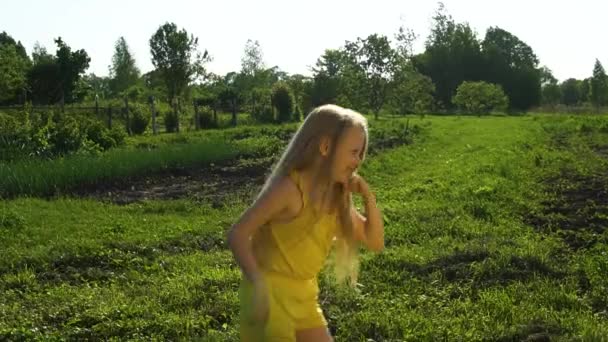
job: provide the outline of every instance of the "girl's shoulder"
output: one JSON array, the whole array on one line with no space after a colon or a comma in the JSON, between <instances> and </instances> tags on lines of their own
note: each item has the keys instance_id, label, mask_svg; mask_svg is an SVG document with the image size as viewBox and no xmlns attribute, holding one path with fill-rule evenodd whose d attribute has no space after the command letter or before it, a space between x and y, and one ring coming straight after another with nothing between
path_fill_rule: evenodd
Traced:
<instances>
[{"instance_id":1,"label":"girl's shoulder","mask_svg":"<svg viewBox=\"0 0 608 342\"><path fill-rule=\"evenodd\" d=\"M270 187L267 195L272 197L271 201L278 201L282 203L283 209L271 218L271 223L284 223L289 222L299 216L304 209L305 205L304 196L301 189L298 176L296 173L293 172L288 175L282 177L276 180L272 186Z\"/></svg>"},{"instance_id":2,"label":"girl's shoulder","mask_svg":"<svg viewBox=\"0 0 608 342\"><path fill-rule=\"evenodd\" d=\"M294 208L297 211L304 206L304 198L299 182L298 176L294 173L291 173L278 179L269 189L269 196L275 197L275 200L279 200L285 203L287 207L293 211Z\"/></svg>"}]
</instances>

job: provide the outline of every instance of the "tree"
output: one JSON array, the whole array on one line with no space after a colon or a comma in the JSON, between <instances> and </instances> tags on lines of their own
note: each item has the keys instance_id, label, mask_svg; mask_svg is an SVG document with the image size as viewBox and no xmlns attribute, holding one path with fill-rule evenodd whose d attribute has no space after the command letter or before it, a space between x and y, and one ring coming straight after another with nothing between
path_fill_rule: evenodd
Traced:
<instances>
[{"instance_id":1,"label":"tree","mask_svg":"<svg viewBox=\"0 0 608 342\"><path fill-rule=\"evenodd\" d=\"M244 55L241 60L241 72L248 75L254 75L261 70L265 69L265 65L263 59L263 55L261 47L259 41L255 40L248 39L246 43L244 51Z\"/></svg>"},{"instance_id":2,"label":"tree","mask_svg":"<svg viewBox=\"0 0 608 342\"><path fill-rule=\"evenodd\" d=\"M434 24L426 41L424 53L413 57L412 61L415 68L421 73L430 77L436 87L435 97L438 105L449 109L453 107L451 101L456 89L463 81L468 80L474 81L482 79L483 71L483 58L478 40L475 34L468 24L457 24L447 12L443 4L439 2L439 7L433 17Z\"/></svg>"},{"instance_id":3,"label":"tree","mask_svg":"<svg viewBox=\"0 0 608 342\"><path fill-rule=\"evenodd\" d=\"M17 49L14 45L4 44L0 44L0 103L11 100L13 100L22 92L26 85L28 66L27 60L21 57Z\"/></svg>"},{"instance_id":4,"label":"tree","mask_svg":"<svg viewBox=\"0 0 608 342\"><path fill-rule=\"evenodd\" d=\"M292 119L294 104L293 96L288 86L285 82L278 82L273 86L272 93L272 105L276 108L277 112L277 121L282 122L286 122Z\"/></svg>"},{"instance_id":5,"label":"tree","mask_svg":"<svg viewBox=\"0 0 608 342\"><path fill-rule=\"evenodd\" d=\"M386 36L380 36L376 34L372 34L365 39L358 38L356 42L347 42L345 48L350 61L354 61L356 68L363 74L362 92L367 94L367 107L373 111L376 119L388 96L389 85L393 77L395 71L397 60L397 55Z\"/></svg>"},{"instance_id":6,"label":"tree","mask_svg":"<svg viewBox=\"0 0 608 342\"><path fill-rule=\"evenodd\" d=\"M59 71L59 77L62 101L69 103L74 102L77 100L74 96L74 91L81 76L89 66L90 60L91 60L86 51L82 49L72 52L70 47L64 42L60 36L55 41L58 47L56 54L56 61Z\"/></svg>"},{"instance_id":7,"label":"tree","mask_svg":"<svg viewBox=\"0 0 608 342\"><path fill-rule=\"evenodd\" d=\"M33 102L46 104L59 102L66 103L70 103L80 100L81 93L75 92L83 74L89 66L90 58L84 49L73 51L60 37L54 40L57 45L56 55L53 56L47 53L45 48L38 46L34 47L33 58L34 65L28 74L28 86L31 92Z\"/></svg>"},{"instance_id":8,"label":"tree","mask_svg":"<svg viewBox=\"0 0 608 342\"><path fill-rule=\"evenodd\" d=\"M342 76L345 72L346 67L344 62L346 58L344 51L335 49L327 49L322 56L318 58L315 65L312 69L313 75L313 81L311 85L309 95L312 106L316 106L324 104L336 103L339 95L342 91Z\"/></svg>"},{"instance_id":9,"label":"tree","mask_svg":"<svg viewBox=\"0 0 608 342\"><path fill-rule=\"evenodd\" d=\"M174 114L178 117L178 100L183 94L187 86L198 78L204 76L205 71L204 64L212 59L206 50L201 54L198 50L198 39L191 35L184 29L178 31L176 24L172 23L164 23L150 39L150 45L153 65L159 72L166 86L167 94L170 101L173 105ZM179 121L177 121L177 130L179 133Z\"/></svg>"},{"instance_id":10,"label":"tree","mask_svg":"<svg viewBox=\"0 0 608 342\"><path fill-rule=\"evenodd\" d=\"M395 36L395 39L397 43L396 50L397 54L405 60L407 60L413 56L413 46L418 37L413 30L403 25L399 27L398 32Z\"/></svg>"},{"instance_id":11,"label":"tree","mask_svg":"<svg viewBox=\"0 0 608 342\"><path fill-rule=\"evenodd\" d=\"M491 83L500 84L509 98L511 107L518 110L525 110L540 103L542 76L549 80L553 77L548 69L542 70L537 68L538 60L531 47L512 34L497 27L492 27L487 30L485 38L481 44L484 54L486 70L483 79Z\"/></svg>"},{"instance_id":12,"label":"tree","mask_svg":"<svg viewBox=\"0 0 608 342\"><path fill-rule=\"evenodd\" d=\"M259 41L248 39L245 45L243 57L241 59L241 69L239 77L239 90L243 99L245 100L245 104L249 106L248 110L251 112L258 109L258 104L268 102L262 96L270 92L271 86L276 80L271 80L276 76L274 73L278 68L267 69L263 60L263 54Z\"/></svg>"},{"instance_id":13,"label":"tree","mask_svg":"<svg viewBox=\"0 0 608 342\"><path fill-rule=\"evenodd\" d=\"M553 106L559 104L562 97L562 91L559 85L555 83L551 83L543 86L542 89L542 103L546 105L551 105Z\"/></svg>"},{"instance_id":14,"label":"tree","mask_svg":"<svg viewBox=\"0 0 608 342\"><path fill-rule=\"evenodd\" d=\"M557 84L557 80L554 76L552 71L548 67L544 66L539 69L541 85L553 84Z\"/></svg>"},{"instance_id":15,"label":"tree","mask_svg":"<svg viewBox=\"0 0 608 342\"><path fill-rule=\"evenodd\" d=\"M544 66L539 69L541 86L541 100L542 104L547 105L553 106L559 104L562 97L561 87L557 83L557 79L553 75L552 71L548 67Z\"/></svg>"},{"instance_id":16,"label":"tree","mask_svg":"<svg viewBox=\"0 0 608 342\"><path fill-rule=\"evenodd\" d=\"M218 97L221 103L225 106L229 107L232 113L231 125L236 126L237 124L237 113L239 106L243 103L242 93L243 92L239 91L241 81L240 80L240 74L234 72L230 72L223 77L219 85Z\"/></svg>"},{"instance_id":17,"label":"tree","mask_svg":"<svg viewBox=\"0 0 608 342\"><path fill-rule=\"evenodd\" d=\"M110 78L102 76L97 76L93 73L90 74L83 77L84 81L87 83L91 90L92 95L93 99L96 94L99 99L107 99L111 96L110 83Z\"/></svg>"},{"instance_id":18,"label":"tree","mask_svg":"<svg viewBox=\"0 0 608 342\"><path fill-rule=\"evenodd\" d=\"M474 82L465 81L458 87L457 92L453 99L453 103L463 110L467 112L480 115L489 113L493 110L505 110L508 106L508 99L500 85L491 84L482 81Z\"/></svg>"},{"instance_id":19,"label":"tree","mask_svg":"<svg viewBox=\"0 0 608 342\"><path fill-rule=\"evenodd\" d=\"M582 102L586 102L590 101L591 85L591 77L589 77L579 82L581 83L580 84L579 86L580 90L580 94L581 100Z\"/></svg>"},{"instance_id":20,"label":"tree","mask_svg":"<svg viewBox=\"0 0 608 342\"><path fill-rule=\"evenodd\" d=\"M561 85L562 103L569 106L577 105L580 101L580 94L579 83L575 78L570 78L563 82Z\"/></svg>"},{"instance_id":21,"label":"tree","mask_svg":"<svg viewBox=\"0 0 608 342\"><path fill-rule=\"evenodd\" d=\"M304 103L304 99L306 95L307 82L308 83L312 81L309 77L304 76L300 74L295 74L288 77L286 81L288 85L292 91L294 97L294 101L295 111L299 113L301 111L307 111L308 109Z\"/></svg>"},{"instance_id":22,"label":"tree","mask_svg":"<svg viewBox=\"0 0 608 342\"><path fill-rule=\"evenodd\" d=\"M137 68L135 60L124 37L120 37L115 44L115 49L110 68L110 88L113 94L116 96L121 94L130 87L135 85L138 81L140 77L140 70Z\"/></svg>"},{"instance_id":23,"label":"tree","mask_svg":"<svg viewBox=\"0 0 608 342\"><path fill-rule=\"evenodd\" d=\"M0 103L16 103L19 97L24 94L24 91L27 87L27 73L31 67L31 61L20 41L15 41L10 35L3 31L0 35Z\"/></svg>"},{"instance_id":24,"label":"tree","mask_svg":"<svg viewBox=\"0 0 608 342\"><path fill-rule=\"evenodd\" d=\"M26 60L28 64L31 64L31 62L24 47L23 46L20 41L15 41L9 34L4 31L0 34L0 46L14 46L16 51L17 55L24 60Z\"/></svg>"},{"instance_id":25,"label":"tree","mask_svg":"<svg viewBox=\"0 0 608 342\"><path fill-rule=\"evenodd\" d=\"M433 109L435 86L430 78L417 72L408 62L399 68L395 75L393 87L391 94L391 105L401 114L406 114L411 113L422 114Z\"/></svg>"},{"instance_id":26,"label":"tree","mask_svg":"<svg viewBox=\"0 0 608 342\"><path fill-rule=\"evenodd\" d=\"M608 104L608 80L604 69L600 61L596 59L593 71L593 75L591 81L591 86L590 99L593 105L597 108L604 106Z\"/></svg>"}]
</instances>

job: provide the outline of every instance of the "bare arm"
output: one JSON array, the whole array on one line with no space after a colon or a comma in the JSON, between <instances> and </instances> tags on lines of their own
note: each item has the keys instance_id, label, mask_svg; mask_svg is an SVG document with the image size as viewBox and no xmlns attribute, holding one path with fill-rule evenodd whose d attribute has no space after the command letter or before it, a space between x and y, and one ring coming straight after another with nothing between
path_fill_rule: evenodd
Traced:
<instances>
[{"instance_id":1,"label":"bare arm","mask_svg":"<svg viewBox=\"0 0 608 342\"><path fill-rule=\"evenodd\" d=\"M378 252L382 251L384 248L384 229L382 216L381 212L377 206L375 196L370 190L368 184L359 176L355 183L351 185L351 189L355 192L360 193L363 198L365 209L365 216L362 215L353 207L351 211L351 215L354 228L355 238L366 246L367 249Z\"/></svg>"},{"instance_id":2,"label":"bare arm","mask_svg":"<svg viewBox=\"0 0 608 342\"><path fill-rule=\"evenodd\" d=\"M248 280L254 283L260 280L260 272L252 251L250 239L257 229L270 221L279 213L286 209L288 203L285 199L292 195L294 190L295 185L288 179L283 179L272 185L270 189L242 214L238 222L233 225L228 235L228 244L239 266Z\"/></svg>"}]
</instances>

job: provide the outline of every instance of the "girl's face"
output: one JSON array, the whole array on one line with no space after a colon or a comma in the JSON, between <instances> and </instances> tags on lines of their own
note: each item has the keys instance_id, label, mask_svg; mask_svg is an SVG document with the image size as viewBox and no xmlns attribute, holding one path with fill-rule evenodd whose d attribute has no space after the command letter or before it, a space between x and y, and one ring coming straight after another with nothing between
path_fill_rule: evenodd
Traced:
<instances>
[{"instance_id":1,"label":"girl's face","mask_svg":"<svg viewBox=\"0 0 608 342\"><path fill-rule=\"evenodd\" d=\"M346 184L360 165L361 161L360 157L365 143L365 133L362 127L356 126L352 126L347 128L338 140L332 166L332 179L337 182Z\"/></svg>"}]
</instances>

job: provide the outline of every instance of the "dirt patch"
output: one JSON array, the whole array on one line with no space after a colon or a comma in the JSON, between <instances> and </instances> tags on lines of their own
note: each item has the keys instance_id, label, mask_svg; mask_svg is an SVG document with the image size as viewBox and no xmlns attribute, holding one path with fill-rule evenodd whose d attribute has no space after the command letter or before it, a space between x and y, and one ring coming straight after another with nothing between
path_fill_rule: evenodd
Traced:
<instances>
[{"instance_id":1,"label":"dirt patch","mask_svg":"<svg viewBox=\"0 0 608 342\"><path fill-rule=\"evenodd\" d=\"M566 171L563 171L560 175L548 179L544 182L543 187L555 191L555 199L543 202L543 210L528 216L526 222L531 225L543 232L554 232L559 236L573 249L588 248L600 241L604 232L608 227L608 175L603 174L581 175Z\"/></svg>"},{"instance_id":2,"label":"dirt patch","mask_svg":"<svg viewBox=\"0 0 608 342\"><path fill-rule=\"evenodd\" d=\"M159 173L127 179L80 188L74 191L74 195L81 197L89 197L118 204L127 204L145 200L189 198L198 201L207 201L216 206L223 204L225 196L237 194L245 194L261 186L270 169L272 161L269 157L260 159L233 160L217 164L213 164L196 168L186 168L174 169Z\"/></svg>"},{"instance_id":3,"label":"dirt patch","mask_svg":"<svg viewBox=\"0 0 608 342\"><path fill-rule=\"evenodd\" d=\"M593 149L594 151L603 158L608 159L608 145L597 145L593 147Z\"/></svg>"}]
</instances>

